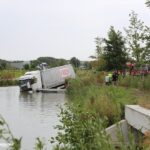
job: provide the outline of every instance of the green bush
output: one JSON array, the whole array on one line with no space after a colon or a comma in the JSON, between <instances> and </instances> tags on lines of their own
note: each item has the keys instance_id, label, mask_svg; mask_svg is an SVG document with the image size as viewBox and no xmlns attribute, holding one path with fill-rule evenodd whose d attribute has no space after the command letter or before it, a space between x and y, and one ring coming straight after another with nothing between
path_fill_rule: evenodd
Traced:
<instances>
[{"instance_id":1,"label":"green bush","mask_svg":"<svg viewBox=\"0 0 150 150\"><path fill-rule=\"evenodd\" d=\"M57 125L56 128L58 131L58 133L56 137L52 137L51 139L51 143L55 143L56 144L54 148L54 150L115 150L117 149L106 132L105 128L107 124L107 119L103 119L98 116L95 112L85 112L80 105L76 106L72 105L66 105L66 108L60 108L61 110L60 116L59 114L61 124ZM118 145L120 150L140 150L140 149L136 143L134 138L134 134L132 133L130 129L128 134L129 142L128 144L126 143L122 134L122 131L119 125L116 131L117 133L120 144ZM139 143L141 143L143 138L139 138ZM146 150L142 146L141 149Z\"/></svg>"},{"instance_id":2,"label":"green bush","mask_svg":"<svg viewBox=\"0 0 150 150\"><path fill-rule=\"evenodd\" d=\"M71 106L67 106L67 108L65 109L61 108L61 112L59 118L60 116L60 121L62 124L56 126L56 129L58 129L58 134L55 138L53 137L52 136L51 141L52 143L56 142L55 150L115 150L113 145L112 145L108 136L105 132L105 121L100 118L93 112L86 112L82 111L82 107L78 105L77 107Z\"/></svg>"}]
</instances>

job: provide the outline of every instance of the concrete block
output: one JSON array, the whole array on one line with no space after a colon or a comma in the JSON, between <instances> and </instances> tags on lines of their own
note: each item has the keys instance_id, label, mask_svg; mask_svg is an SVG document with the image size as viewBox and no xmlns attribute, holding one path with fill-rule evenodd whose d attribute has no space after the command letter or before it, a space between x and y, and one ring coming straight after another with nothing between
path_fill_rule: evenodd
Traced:
<instances>
[{"instance_id":1,"label":"concrete block","mask_svg":"<svg viewBox=\"0 0 150 150\"><path fill-rule=\"evenodd\" d=\"M134 128L141 131L143 133L148 132L146 131L150 131L150 110L142 107L138 105L126 105L125 108L125 119L127 120L128 124L132 126Z\"/></svg>"},{"instance_id":2,"label":"concrete block","mask_svg":"<svg viewBox=\"0 0 150 150\"><path fill-rule=\"evenodd\" d=\"M113 144L117 146L119 146L121 144L120 141L118 133L121 134L122 138L124 139L124 143L128 144L129 143L128 132L128 125L126 120L121 120L121 121L105 129L107 134L109 135L111 139Z\"/></svg>"}]
</instances>

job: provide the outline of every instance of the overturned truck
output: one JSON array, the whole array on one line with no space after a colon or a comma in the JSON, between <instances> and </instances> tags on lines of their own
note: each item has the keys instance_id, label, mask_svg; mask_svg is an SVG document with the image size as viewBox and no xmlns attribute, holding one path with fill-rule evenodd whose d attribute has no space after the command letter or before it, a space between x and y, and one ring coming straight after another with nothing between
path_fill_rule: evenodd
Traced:
<instances>
[{"instance_id":1,"label":"overturned truck","mask_svg":"<svg viewBox=\"0 0 150 150\"><path fill-rule=\"evenodd\" d=\"M72 65L68 64L68 65L61 66L47 69L33 71L27 72L22 76L19 79L19 83L20 91L40 91L42 89L50 89L59 87L65 85L65 83L66 79L71 78L75 78L75 73L73 68Z\"/></svg>"}]
</instances>

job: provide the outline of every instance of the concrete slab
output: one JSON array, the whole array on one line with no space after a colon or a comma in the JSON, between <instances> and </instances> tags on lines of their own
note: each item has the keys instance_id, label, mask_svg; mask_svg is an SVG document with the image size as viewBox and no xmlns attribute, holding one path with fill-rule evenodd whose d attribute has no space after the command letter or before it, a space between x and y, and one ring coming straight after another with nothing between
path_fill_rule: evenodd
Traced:
<instances>
[{"instance_id":1,"label":"concrete slab","mask_svg":"<svg viewBox=\"0 0 150 150\"><path fill-rule=\"evenodd\" d=\"M142 107L138 105L126 105L125 108L125 119L127 120L128 124L132 126L134 128L141 131L143 133L148 132L146 131L150 131L150 110Z\"/></svg>"},{"instance_id":2,"label":"concrete slab","mask_svg":"<svg viewBox=\"0 0 150 150\"><path fill-rule=\"evenodd\" d=\"M121 135L124 141L124 143L128 144L129 143L128 132L128 125L126 120L121 120L121 121L105 129L107 134L109 135L111 139L113 144L117 146L119 146L121 144L123 143L120 143L119 133Z\"/></svg>"}]
</instances>

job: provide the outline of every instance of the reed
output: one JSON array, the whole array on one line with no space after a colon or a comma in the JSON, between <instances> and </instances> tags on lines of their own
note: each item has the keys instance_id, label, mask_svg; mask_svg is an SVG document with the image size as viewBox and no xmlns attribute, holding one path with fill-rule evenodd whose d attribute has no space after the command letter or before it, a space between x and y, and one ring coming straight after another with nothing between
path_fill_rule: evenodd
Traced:
<instances>
[{"instance_id":1,"label":"reed","mask_svg":"<svg viewBox=\"0 0 150 150\"><path fill-rule=\"evenodd\" d=\"M135 88L142 90L150 90L150 75L148 75L144 77L138 76L127 76L124 78L121 77L119 80L119 85L122 86L128 87Z\"/></svg>"},{"instance_id":2,"label":"reed","mask_svg":"<svg viewBox=\"0 0 150 150\"><path fill-rule=\"evenodd\" d=\"M17 85L18 83L18 82L17 78L24 74L25 71L23 70L1 70L0 73L0 86L8 86Z\"/></svg>"},{"instance_id":3,"label":"reed","mask_svg":"<svg viewBox=\"0 0 150 150\"><path fill-rule=\"evenodd\" d=\"M73 103L76 105L81 104L85 111L95 111L101 118L103 117L107 117L109 121L109 125L114 123L124 117L124 105L129 104L136 104L138 100L136 96L135 94L134 96L132 89L127 89L123 87L115 86L106 86L102 84L97 82L97 73L92 73L89 77L89 74L84 74L83 77L77 77L76 79L70 80L68 82L69 84L67 90L68 99ZM104 77L104 74L100 75Z\"/></svg>"}]
</instances>

